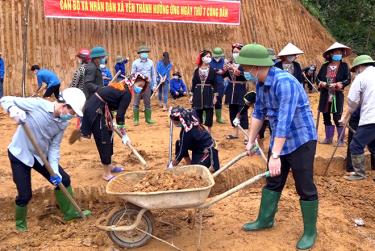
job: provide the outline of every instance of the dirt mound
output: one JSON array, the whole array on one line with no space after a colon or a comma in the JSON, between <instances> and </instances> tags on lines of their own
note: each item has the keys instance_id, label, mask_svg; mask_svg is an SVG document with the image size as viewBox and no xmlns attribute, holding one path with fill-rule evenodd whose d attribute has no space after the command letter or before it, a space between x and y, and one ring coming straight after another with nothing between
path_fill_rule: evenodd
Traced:
<instances>
[{"instance_id":1,"label":"dirt mound","mask_svg":"<svg viewBox=\"0 0 375 251\"><path fill-rule=\"evenodd\" d=\"M129 56L131 62L138 57L136 50L142 44L146 44L151 47L150 58L155 61L159 59L163 51L169 51L176 70L180 71L185 81L189 83L192 74L197 53L204 48L211 49L217 46L224 48L226 54L230 55L231 43L240 42L246 43L253 42L261 43L278 51L289 42L293 42L306 53L298 59L305 65L312 63L321 63L323 59L320 54L333 42L332 38L317 20L309 14L298 0L262 0L242 1L241 16L241 25L237 26L173 23L138 22L99 20L57 19L44 17L43 4L42 0L31 1L29 21L28 65L37 64L56 71L64 87L70 83L74 72L76 63L75 56L78 50L83 47L91 48L96 45L103 45L109 52L109 68L113 69L116 55ZM22 60L22 26L24 15L24 1L19 0L1 1L0 8L0 13L7 13L0 16L0 27L4 32L0 44L6 64L5 91L14 95L21 94L21 84L13 84L21 82ZM31 94L36 82L34 74L27 70L27 94Z\"/></svg>"},{"instance_id":2,"label":"dirt mound","mask_svg":"<svg viewBox=\"0 0 375 251\"><path fill-rule=\"evenodd\" d=\"M119 193L124 192L151 192L162 191L177 190L197 188L208 186L208 182L202 178L202 176L195 174L177 174L171 171L159 170L161 171L155 171L147 172L144 177L140 180L136 182L132 183L127 180L125 175L120 176L115 179L109 184L108 189L110 191Z\"/></svg>"}]
</instances>

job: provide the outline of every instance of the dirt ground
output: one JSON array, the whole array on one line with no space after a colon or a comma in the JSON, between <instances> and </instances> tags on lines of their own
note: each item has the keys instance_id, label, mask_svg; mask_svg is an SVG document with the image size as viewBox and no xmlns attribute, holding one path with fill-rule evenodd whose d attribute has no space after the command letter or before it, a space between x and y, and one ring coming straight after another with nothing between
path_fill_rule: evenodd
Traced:
<instances>
[{"instance_id":1,"label":"dirt ground","mask_svg":"<svg viewBox=\"0 0 375 251\"><path fill-rule=\"evenodd\" d=\"M7 156L7 147L15 130L15 125L4 113L0 113L0 129L3 136L0 142L0 250L120 250L107 236L105 232L95 227L97 219L108 216L109 211L124 202L105 194L105 181L101 179L102 170L100 166L99 159L93 140L77 142L73 145L68 145L68 139L74 123L69 127L64 138L61 151L61 164L70 175L78 203L83 207L92 210L93 215L86 220L78 220L66 223L61 220L61 215L56 208L51 185L33 172L33 198L30 204L28 217L29 231L24 233L15 233L14 228L14 198L16 193ZM346 148L339 149L327 176L322 176L333 150L333 146L318 146L315 165L315 179L319 192L320 204L318 224L318 237L314 250L375 250L375 195L373 191L375 183L370 179L361 182L351 183L343 179L344 172L343 165ZM260 199L262 182L249 187L214 205L209 209L214 216L204 218L201 245L201 250L294 250L296 242L302 232L302 222L298 199L295 191L292 177L289 178L280 202L275 227L264 232L246 233L240 229L243 224L256 218ZM165 169L168 158L168 122L167 113L158 108L154 99L154 111L153 118L157 121L156 125L146 126L142 119L140 127L133 127L130 116L127 121L128 131L134 146L139 149L152 169ZM190 210L159 210L152 212L156 220L155 235L174 244L183 250L196 250L198 235L197 223L195 228L187 221ZM247 157L217 178L216 192L223 191L264 170L264 164L259 157ZM224 114L227 123L223 125L214 124L213 133L218 142L221 165L226 163L244 150L243 139L228 142L224 137L231 131L228 122L228 111L225 107ZM115 138L114 162L124 166L127 171L139 170L143 167L130 155L130 150L121 144L120 140ZM169 246L152 239L148 244L137 250L172 250ZM366 225L358 228L354 223L354 218L362 218ZM310 98L315 112L318 94L311 94ZM180 104L188 106L187 100L180 100ZM319 129L320 139L323 134L322 123ZM177 138L178 133L176 129L173 138Z\"/></svg>"}]
</instances>

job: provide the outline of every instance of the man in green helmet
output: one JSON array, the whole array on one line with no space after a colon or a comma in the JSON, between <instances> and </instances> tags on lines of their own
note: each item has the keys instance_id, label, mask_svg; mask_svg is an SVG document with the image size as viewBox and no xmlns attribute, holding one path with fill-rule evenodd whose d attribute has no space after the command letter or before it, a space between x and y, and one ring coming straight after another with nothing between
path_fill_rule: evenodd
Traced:
<instances>
[{"instance_id":1,"label":"man in green helmet","mask_svg":"<svg viewBox=\"0 0 375 251\"><path fill-rule=\"evenodd\" d=\"M364 149L367 145L369 150L373 155L375 152L375 101L374 97L375 93L375 62L369 55L361 55L354 59L351 71L356 73L356 77L351 85L348 96L348 108L346 113L339 122L344 125L346 124L350 117L357 109L360 105L360 118L357 130L356 131L350 144L349 149L351 154L352 164L354 171L354 173L344 178L351 181L366 179Z\"/></svg>"},{"instance_id":2,"label":"man in green helmet","mask_svg":"<svg viewBox=\"0 0 375 251\"><path fill-rule=\"evenodd\" d=\"M257 151L255 140L266 116L268 117L272 131L268 164L271 177L266 179L266 184L262 191L261 204L257 220L244 225L242 230L249 231L262 230L273 226L279 200L288 176L289 170L292 169L294 179L297 192L300 197L300 203L304 225L304 232L297 244L297 249L308 249L314 245L317 235L316 225L318 210L318 199L317 190L313 178L313 167L317 138L312 111L307 96L299 82L289 73L275 67L271 57L264 46L257 44L249 44L242 48L236 62L244 68L244 76L247 80L256 82L256 99L249 136L249 140L246 149L251 156Z\"/></svg>"},{"instance_id":3,"label":"man in green helmet","mask_svg":"<svg viewBox=\"0 0 375 251\"><path fill-rule=\"evenodd\" d=\"M213 49L212 53L213 59L210 64L210 65L214 70L216 74L217 90L218 92L217 101L215 104L215 106L216 122L220 124L224 124L224 122L222 118L222 99L224 95L224 77L223 79L224 71L223 72L224 64L224 52L222 48L217 47Z\"/></svg>"},{"instance_id":4,"label":"man in green helmet","mask_svg":"<svg viewBox=\"0 0 375 251\"><path fill-rule=\"evenodd\" d=\"M106 51L103 47L97 46L93 48L92 48L90 52L90 56L91 60L85 67L85 73L84 78L83 91L86 97L86 99L89 99L99 88L103 86L102 72L101 72L100 68L100 64L105 64L106 58L108 55Z\"/></svg>"}]
</instances>

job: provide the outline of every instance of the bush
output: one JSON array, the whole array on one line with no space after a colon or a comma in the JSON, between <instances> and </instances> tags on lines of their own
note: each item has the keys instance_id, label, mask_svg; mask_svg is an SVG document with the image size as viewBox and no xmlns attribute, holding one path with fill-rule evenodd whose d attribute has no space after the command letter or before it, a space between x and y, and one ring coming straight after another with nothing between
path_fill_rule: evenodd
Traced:
<instances>
[{"instance_id":1,"label":"bush","mask_svg":"<svg viewBox=\"0 0 375 251\"><path fill-rule=\"evenodd\" d=\"M310 13L316 17L329 31L338 41L352 48L356 54L367 54L375 56L375 0L355 0L357 1L349 0L301 0L302 3Z\"/></svg>"}]
</instances>

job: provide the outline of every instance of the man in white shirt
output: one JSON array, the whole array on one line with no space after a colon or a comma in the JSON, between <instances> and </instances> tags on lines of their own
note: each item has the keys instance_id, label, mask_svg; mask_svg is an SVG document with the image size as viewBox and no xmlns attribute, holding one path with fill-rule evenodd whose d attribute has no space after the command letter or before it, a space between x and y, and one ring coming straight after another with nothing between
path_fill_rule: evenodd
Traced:
<instances>
[{"instance_id":1,"label":"man in white shirt","mask_svg":"<svg viewBox=\"0 0 375 251\"><path fill-rule=\"evenodd\" d=\"M145 120L147 124L154 124L154 122L151 118L151 96L156 87L156 73L153 61L148 57L150 50L147 46L140 46L137 52L140 57L132 63L132 67L131 74L141 73L143 75L147 76L150 82L150 83L145 91L141 93L135 93L135 96L133 104L133 116L134 125L137 126L139 125L139 106L141 98L143 98L145 109Z\"/></svg>"},{"instance_id":2,"label":"man in white shirt","mask_svg":"<svg viewBox=\"0 0 375 251\"><path fill-rule=\"evenodd\" d=\"M55 175L50 175L41 159L32 145L21 125L18 127L8 148L8 154L12 170L13 180L16 185L18 193L15 202L15 211L16 227L17 231L27 231L27 206L32 197L31 176L31 168L39 173L52 183L55 187L56 200L64 216L64 220L68 221L80 217L80 215L58 187L62 182L72 196L73 194L71 186L70 177L59 164L60 154L60 146L64 132L68 125L68 121L75 115L82 116L82 109L86 99L84 94L79 88L67 88L62 93L58 101L53 102L40 98L26 98L7 96L0 99L0 103L3 109L19 124L24 123L28 125L34 136L42 152L46 155ZM89 211L84 211L85 216L92 213Z\"/></svg>"},{"instance_id":3,"label":"man in white shirt","mask_svg":"<svg viewBox=\"0 0 375 251\"><path fill-rule=\"evenodd\" d=\"M351 181L366 179L365 168L365 162L364 149L367 145L371 153L375 153L375 73L375 62L369 55L361 55L354 59L351 71L356 73L357 75L350 88L348 96L348 108L346 113L339 122L346 124L351 114L361 105L359 126L350 144L350 149L354 173L344 178Z\"/></svg>"}]
</instances>

